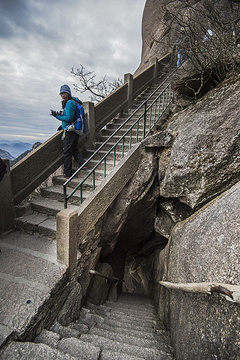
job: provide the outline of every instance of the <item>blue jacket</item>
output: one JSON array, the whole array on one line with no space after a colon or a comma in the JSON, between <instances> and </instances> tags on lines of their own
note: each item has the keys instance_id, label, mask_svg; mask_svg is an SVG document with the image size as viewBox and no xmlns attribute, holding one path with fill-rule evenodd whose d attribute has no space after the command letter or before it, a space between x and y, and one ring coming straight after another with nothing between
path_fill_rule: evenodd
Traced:
<instances>
[{"instance_id":1,"label":"blue jacket","mask_svg":"<svg viewBox=\"0 0 240 360\"><path fill-rule=\"evenodd\" d=\"M81 100L75 97L71 98L73 99L68 100L65 107L63 111L63 115L56 115L56 118L61 121L62 121L62 129L65 130L65 128L76 120L76 113L77 111L76 106L76 102L79 102L77 103L82 104Z\"/></svg>"}]
</instances>

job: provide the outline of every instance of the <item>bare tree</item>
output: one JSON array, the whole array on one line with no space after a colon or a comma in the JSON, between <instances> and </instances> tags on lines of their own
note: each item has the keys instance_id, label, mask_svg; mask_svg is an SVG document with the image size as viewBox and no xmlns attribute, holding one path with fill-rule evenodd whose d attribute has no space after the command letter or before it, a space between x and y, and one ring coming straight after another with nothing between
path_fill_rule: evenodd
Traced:
<instances>
[{"instance_id":1,"label":"bare tree","mask_svg":"<svg viewBox=\"0 0 240 360\"><path fill-rule=\"evenodd\" d=\"M88 92L90 93L90 97L91 101L99 102L107 96L112 92L122 85L122 80L118 79L111 82L108 80L106 75L100 80L96 80L96 74L94 74L94 71L87 71L81 63L80 66L76 71L72 68L71 72L74 76L78 78L80 85L76 84L73 84L75 90L81 92L81 93Z\"/></svg>"},{"instance_id":2,"label":"bare tree","mask_svg":"<svg viewBox=\"0 0 240 360\"><path fill-rule=\"evenodd\" d=\"M230 1L228 0L192 0L172 1L166 0L164 6L164 18L159 21L164 22L164 30L161 39L155 39L153 40L163 44L168 41L175 42L176 49L180 62L186 61L188 65L183 66L182 73L186 68L186 77L191 67L191 73L196 77L184 81L186 85L196 100L201 93L203 88L208 84L208 87L213 87L220 83L229 75L240 71L240 2L235 0Z\"/></svg>"}]
</instances>

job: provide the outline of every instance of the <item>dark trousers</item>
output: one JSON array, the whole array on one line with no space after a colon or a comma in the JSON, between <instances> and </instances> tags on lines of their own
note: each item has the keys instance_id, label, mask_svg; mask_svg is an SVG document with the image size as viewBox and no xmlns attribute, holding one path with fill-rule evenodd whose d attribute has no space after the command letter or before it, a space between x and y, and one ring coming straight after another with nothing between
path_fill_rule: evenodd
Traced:
<instances>
[{"instance_id":1,"label":"dark trousers","mask_svg":"<svg viewBox=\"0 0 240 360\"><path fill-rule=\"evenodd\" d=\"M63 146L64 166L64 174L69 177L72 175L72 155L80 167L85 161L81 155L78 150L78 143L79 135L73 131L69 132L66 131L65 137L63 140Z\"/></svg>"}]
</instances>

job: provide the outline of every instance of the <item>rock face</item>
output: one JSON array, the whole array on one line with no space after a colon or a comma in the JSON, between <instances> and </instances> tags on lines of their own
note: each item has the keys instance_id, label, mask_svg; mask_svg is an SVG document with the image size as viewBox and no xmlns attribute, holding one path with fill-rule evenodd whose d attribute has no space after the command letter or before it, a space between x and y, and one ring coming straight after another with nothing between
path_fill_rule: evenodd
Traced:
<instances>
[{"instance_id":1,"label":"rock face","mask_svg":"<svg viewBox=\"0 0 240 360\"><path fill-rule=\"evenodd\" d=\"M204 208L183 222L176 225L171 236L170 253L168 261L168 270L167 275L168 281L180 283L217 282L232 284L240 284L240 275L238 270L240 266L239 257L240 246L239 242L240 226L239 220L240 210L240 181L237 184L217 198ZM178 359L204 359L211 358L232 359L237 359L239 355L240 317L239 304L233 304L221 298L220 294L208 295L190 294L179 291L172 291L170 298L170 328Z\"/></svg>"},{"instance_id":2,"label":"rock face","mask_svg":"<svg viewBox=\"0 0 240 360\"><path fill-rule=\"evenodd\" d=\"M204 12L207 5L210 11L210 7L225 20L232 8L239 6L239 2L226 0L213 0L209 1L203 0L194 0L190 2L177 0L172 1L166 0L146 0L142 21L142 56L140 65L136 72L137 74L152 64L153 60L156 58L161 58L175 47L181 35L186 36L186 30L189 30L191 26L195 26L199 23L199 32L206 31L210 27L209 23L216 21L214 18L215 14L209 14L209 19L206 19L206 15ZM188 2L192 9L197 9L195 18L190 19L195 14L185 7ZM174 19L178 21L173 21L172 14L174 14Z\"/></svg>"},{"instance_id":3,"label":"rock face","mask_svg":"<svg viewBox=\"0 0 240 360\"><path fill-rule=\"evenodd\" d=\"M240 94L240 76L234 82L229 81L219 87L217 92L210 92L195 105L190 107L174 116L168 128L169 131L177 131L178 134L171 150L171 156L162 182L160 186L160 194L164 197L170 197L177 198L191 207L195 208L200 206L236 182L239 177L240 145L240 122L237 114L239 111L238 98Z\"/></svg>"}]
</instances>

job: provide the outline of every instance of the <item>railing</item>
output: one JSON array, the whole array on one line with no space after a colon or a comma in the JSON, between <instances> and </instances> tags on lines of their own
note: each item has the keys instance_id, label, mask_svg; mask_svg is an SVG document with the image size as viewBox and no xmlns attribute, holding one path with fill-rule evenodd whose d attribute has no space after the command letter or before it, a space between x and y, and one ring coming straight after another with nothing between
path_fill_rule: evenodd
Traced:
<instances>
[{"instance_id":1,"label":"railing","mask_svg":"<svg viewBox=\"0 0 240 360\"><path fill-rule=\"evenodd\" d=\"M123 283L125 279L121 280L118 278L111 276L104 275L101 273L97 271L90 269L89 272L89 274L100 277L108 281L109 286L107 299L110 301L112 301L116 302L117 300L118 293L117 288L119 283Z\"/></svg>"},{"instance_id":2,"label":"railing","mask_svg":"<svg viewBox=\"0 0 240 360\"><path fill-rule=\"evenodd\" d=\"M114 282L124 282L124 280L121 280L118 278L111 276L104 275L97 271L90 269L89 272L89 274L101 277L107 280L110 280Z\"/></svg>"},{"instance_id":3,"label":"railing","mask_svg":"<svg viewBox=\"0 0 240 360\"><path fill-rule=\"evenodd\" d=\"M90 177L92 177L92 189L96 189L96 170L103 166L103 176L106 177L107 173L107 159L111 153L113 157L112 167L115 167L117 158L117 148L121 153L121 158L123 158L126 152L132 148L133 143L137 143L143 140L151 131L170 105L173 99L173 95L170 87L170 83L159 93L153 101L155 95L159 90L169 79L175 72L174 70L155 90L120 126L95 152L63 185L64 203L64 208L67 208L67 202L79 189L80 193L80 203L83 203L83 186ZM89 172L79 184L67 195L67 186L76 176L88 163L99 155L99 153L107 144L111 147L105 154ZM110 142L115 138L123 127L133 121L133 122L120 138L116 139L114 145ZM134 116L138 116L136 120L134 120ZM141 115L138 115L139 111Z\"/></svg>"}]
</instances>

